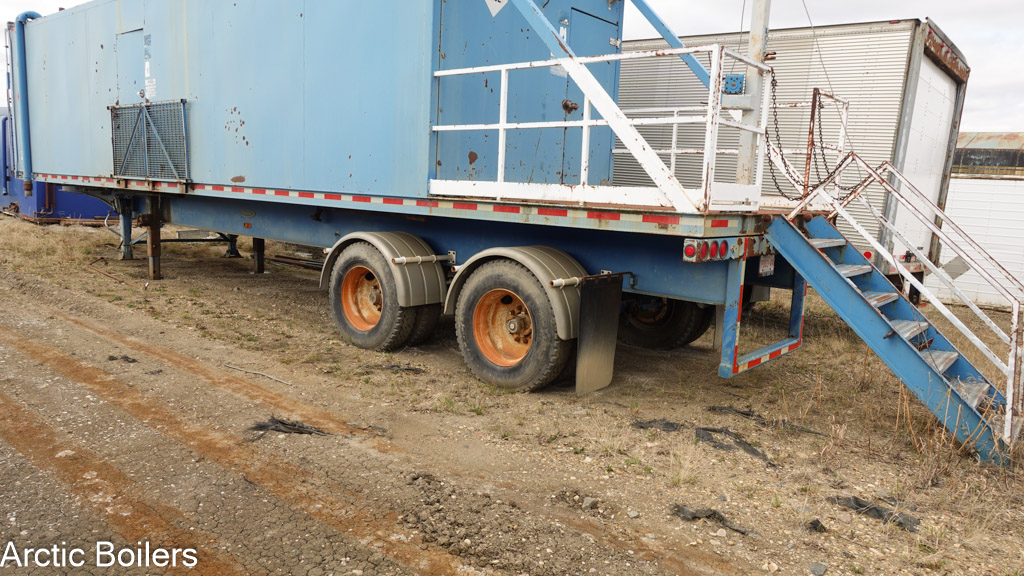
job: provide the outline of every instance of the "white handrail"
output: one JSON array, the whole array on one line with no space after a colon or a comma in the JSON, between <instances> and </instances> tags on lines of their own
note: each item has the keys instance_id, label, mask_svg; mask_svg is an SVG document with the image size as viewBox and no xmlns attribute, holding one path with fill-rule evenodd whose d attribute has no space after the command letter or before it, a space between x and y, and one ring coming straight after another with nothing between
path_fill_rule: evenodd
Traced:
<instances>
[{"instance_id":1,"label":"white handrail","mask_svg":"<svg viewBox=\"0 0 1024 576\"><path fill-rule=\"evenodd\" d=\"M1005 386L1006 412L1001 437L1006 444L1012 445L1015 440L1015 416L1021 408L1024 385L1021 373L1022 352L1020 333L1020 314L1024 298L1024 287L972 238L949 219L945 212L929 200L887 161L876 170L851 151L827 178L816 185L788 217L792 220L819 197L832 207L834 215L841 216L910 284L915 288L989 360L1006 376ZM924 225L968 264L969 268L975 272L1007 299L1011 306L1011 328L1009 336L965 294L956 287L952 278L932 262L883 215L860 195L871 183L877 183L910 214ZM860 201L872 215L904 245L971 310L1010 348L1005 363L935 295L911 273L909 269L847 212L846 207L854 198ZM1005 276L1004 282L1000 282L966 250L885 178L883 173L894 177L921 199L965 242L985 261ZM844 200L836 199L826 191L828 184L837 178L842 171L853 165L857 165L869 174ZM785 161L773 146L769 145L768 152L771 159L781 166ZM1013 294L1007 284L1020 290L1022 294ZM795 188L798 183L789 178Z\"/></svg>"},{"instance_id":2,"label":"white handrail","mask_svg":"<svg viewBox=\"0 0 1024 576\"><path fill-rule=\"evenodd\" d=\"M580 180L572 185L557 185L567 189L544 194L549 201L571 196L574 202L585 202L572 187L579 184L584 191L590 184L590 137L592 128L610 127L626 151L612 150L613 154L631 154L655 185L632 198L644 205L672 206L678 213L706 213L714 203L713 191L718 189L714 176L718 154L739 154L738 150L718 151L719 127L761 135L765 134L768 108L762 105L757 122L743 123L722 118L723 111L734 109L722 103L726 57L751 66L762 74L770 72L770 68L719 45L693 47L642 51L590 57L577 57L568 52L566 57L542 61L511 63L436 71L433 75L438 78L500 72L499 111L497 121L468 124L436 124L431 128L434 133L494 131L498 134L497 183L506 184L507 131L557 128L582 130ZM614 103L605 89L586 68L588 64L694 54L708 53L711 64L711 74L707 105L669 108L642 108L628 111L634 114L665 114L657 117L630 117ZM509 122L509 73L513 70L562 67L583 93L583 120ZM701 170L701 190L685 189L675 175L678 155L704 155ZM705 124L704 149L678 149L679 126L686 124ZM672 147L667 150L655 149L636 129L645 126L670 126L672 130ZM454 186L456 182L436 181L441 194L462 194ZM506 192L506 199L531 198L535 191L523 188L513 198ZM761 170L751 188L760 190ZM607 186L606 198L620 188ZM759 150L759 165L763 164L764 148ZM670 156L668 166L662 158L663 154ZM595 119L595 110L601 117Z\"/></svg>"}]
</instances>

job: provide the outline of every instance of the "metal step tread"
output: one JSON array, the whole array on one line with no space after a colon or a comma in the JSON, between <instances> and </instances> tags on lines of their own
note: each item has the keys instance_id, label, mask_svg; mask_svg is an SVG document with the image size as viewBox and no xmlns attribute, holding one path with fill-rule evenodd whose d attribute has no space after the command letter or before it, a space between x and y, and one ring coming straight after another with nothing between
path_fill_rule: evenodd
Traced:
<instances>
[{"instance_id":1,"label":"metal step tread","mask_svg":"<svg viewBox=\"0 0 1024 576\"><path fill-rule=\"evenodd\" d=\"M918 335L927 330L931 325L927 322L901 319L899 320L891 320L890 323L894 330L903 337L908 340Z\"/></svg>"},{"instance_id":2,"label":"metal step tread","mask_svg":"<svg viewBox=\"0 0 1024 576\"><path fill-rule=\"evenodd\" d=\"M899 299L900 295L895 292L866 292L862 294L866 300L873 306L877 308L895 301Z\"/></svg>"},{"instance_id":3,"label":"metal step tread","mask_svg":"<svg viewBox=\"0 0 1024 576\"><path fill-rule=\"evenodd\" d=\"M951 383L973 409L977 409L982 399L987 396L991 386L988 382L980 381L964 381L958 379Z\"/></svg>"},{"instance_id":4,"label":"metal step tread","mask_svg":"<svg viewBox=\"0 0 1024 576\"><path fill-rule=\"evenodd\" d=\"M846 238L811 238L809 241L811 245L820 250L822 249L843 246L847 244Z\"/></svg>"},{"instance_id":5,"label":"metal step tread","mask_svg":"<svg viewBox=\"0 0 1024 576\"><path fill-rule=\"evenodd\" d=\"M940 374L944 374L960 356L956 351L950 351L925 350L921 352L922 356L928 364Z\"/></svg>"},{"instance_id":6,"label":"metal step tread","mask_svg":"<svg viewBox=\"0 0 1024 576\"><path fill-rule=\"evenodd\" d=\"M868 273L874 268L870 265L864 264L865 265L851 264L844 264L840 265L836 265L835 268L841 275L847 278Z\"/></svg>"}]
</instances>

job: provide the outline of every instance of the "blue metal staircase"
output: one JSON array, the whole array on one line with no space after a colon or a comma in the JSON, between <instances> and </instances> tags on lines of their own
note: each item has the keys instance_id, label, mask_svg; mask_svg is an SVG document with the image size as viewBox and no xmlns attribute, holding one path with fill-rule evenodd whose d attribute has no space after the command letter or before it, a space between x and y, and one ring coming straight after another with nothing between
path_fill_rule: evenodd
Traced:
<instances>
[{"instance_id":1,"label":"blue metal staircase","mask_svg":"<svg viewBox=\"0 0 1024 576\"><path fill-rule=\"evenodd\" d=\"M774 247L890 368L927 408L937 417L962 445L974 447L982 459L1003 464L1009 455L1001 436L1006 400L996 387L970 362L835 228L822 216L805 221L797 217L800 229L784 217L776 218L766 231L766 236Z\"/></svg>"}]
</instances>

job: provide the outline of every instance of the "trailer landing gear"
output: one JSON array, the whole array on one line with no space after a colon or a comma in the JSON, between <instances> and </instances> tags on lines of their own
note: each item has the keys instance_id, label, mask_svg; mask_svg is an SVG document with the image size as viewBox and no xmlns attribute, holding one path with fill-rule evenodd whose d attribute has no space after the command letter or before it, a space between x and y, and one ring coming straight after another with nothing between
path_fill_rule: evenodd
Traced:
<instances>
[{"instance_id":1,"label":"trailer landing gear","mask_svg":"<svg viewBox=\"0 0 1024 576\"><path fill-rule=\"evenodd\" d=\"M540 281L524 266L508 260L497 260L485 263L472 272L459 296L455 316L457 337L464 360L473 373L484 381L509 390L527 391L539 388L553 381L562 371L571 353L573 341L562 340L558 337L553 307Z\"/></svg>"}]
</instances>

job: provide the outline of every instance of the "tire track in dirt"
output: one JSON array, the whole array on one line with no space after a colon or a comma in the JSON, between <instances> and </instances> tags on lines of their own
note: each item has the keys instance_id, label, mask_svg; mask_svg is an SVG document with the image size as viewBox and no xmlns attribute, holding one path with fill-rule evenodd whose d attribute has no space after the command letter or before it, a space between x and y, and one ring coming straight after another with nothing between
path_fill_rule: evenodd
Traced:
<instances>
[{"instance_id":1,"label":"tire track in dirt","mask_svg":"<svg viewBox=\"0 0 1024 576\"><path fill-rule=\"evenodd\" d=\"M393 532L401 532L396 513L390 510L379 516L364 512L378 506L350 489L328 481L309 471L272 455L260 451L242 439L184 421L157 399L149 398L112 375L44 344L32 340L24 336L17 337L5 326L0 328L0 341L18 350L160 433L166 435L224 468L259 486L293 509L299 510L342 533L379 545L381 551L414 571L433 575L456 574L462 565L454 556L429 548L423 551L418 544L379 537L382 527Z\"/></svg>"},{"instance_id":2,"label":"tire track in dirt","mask_svg":"<svg viewBox=\"0 0 1024 576\"><path fill-rule=\"evenodd\" d=\"M96 509L106 522L129 543L148 541L155 547L180 548L194 548L200 561L194 570L183 566L160 568L168 574L184 574L197 569L211 576L244 576L249 574L237 560L206 551L203 546L211 537L195 530L182 528L190 523L177 509L139 499L131 495L142 492L135 482L91 451L77 444L73 445L61 439L62 434L13 399L0 392L0 436L39 469L49 472L71 492ZM58 455L74 452L66 457Z\"/></svg>"},{"instance_id":3,"label":"tire track in dirt","mask_svg":"<svg viewBox=\"0 0 1024 576\"><path fill-rule=\"evenodd\" d=\"M333 413L287 397L281 394L206 365L200 361L170 350L143 342L134 337L124 335L80 318L70 316L48 307L52 317L134 351L171 365L176 369L200 377L215 387L239 397L267 405L270 409L290 413L303 420L329 431L371 439L372 448L381 453L403 452L400 448L364 429L353 427ZM347 488L331 483L324 485L322 478L288 462L280 461L252 471L245 467L234 467L212 457L227 469L237 472L283 500L286 504L344 532L353 528L351 524L339 525L339 511L355 507L350 502L362 502L364 506L371 505L365 498ZM676 560L665 550L644 541L638 535L614 534L598 524L574 518L571 513L555 515L580 532L588 534L604 546L621 552L634 551L650 561L656 561L671 573L693 575L695 567L692 563ZM117 392L104 394L102 389L92 390L114 404L132 395L142 397L135 389L129 388L108 373L81 363L76 358L65 356L85 368L77 368L64 375L75 381L87 370L94 370L100 379L115 381L119 386ZM193 427L182 432L173 425L161 425L158 430L173 437L193 449L205 454L194 443L196 436L210 433L205 428ZM366 522L363 529L353 532L393 547L403 541L388 541L378 535L380 518L349 516L351 522ZM713 568L714 572L732 567L711 555L691 554L687 558ZM276 475L285 469L292 478L302 478L298 486L281 487L274 484L282 480ZM436 574L451 573L460 563L445 551L436 551L441 560L457 563ZM388 527L400 532L402 527L397 522L398 513L390 512L387 517ZM405 545L413 555L424 555L425 551L412 544ZM288 495L296 492L307 496L297 503L290 502ZM142 416L151 427L157 420L146 411ZM337 494L344 494L348 503L338 503ZM534 513L551 513L528 505ZM325 516L325 509L334 512ZM148 402L155 407L163 404Z\"/></svg>"},{"instance_id":4,"label":"tire track in dirt","mask_svg":"<svg viewBox=\"0 0 1024 576\"><path fill-rule=\"evenodd\" d=\"M330 411L297 401L272 390L206 365L197 360L171 350L143 342L135 338L118 333L78 318L54 311L54 317L108 340L167 363L180 370L188 372L205 380L211 385L245 399L264 404L273 409L290 414L294 417L331 433L362 437L373 440L376 448L382 452L392 452L397 449L385 440L377 437L371 431L353 426Z\"/></svg>"}]
</instances>

